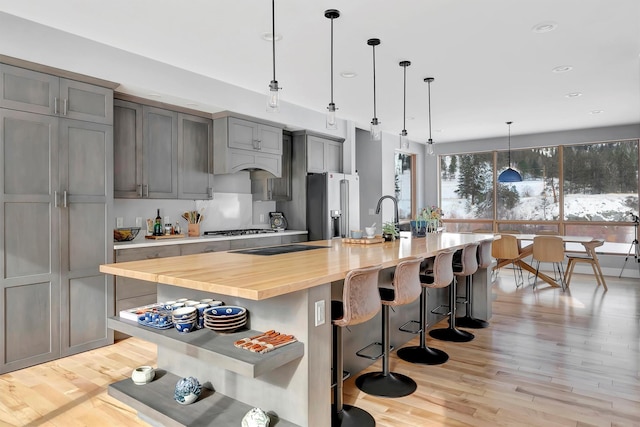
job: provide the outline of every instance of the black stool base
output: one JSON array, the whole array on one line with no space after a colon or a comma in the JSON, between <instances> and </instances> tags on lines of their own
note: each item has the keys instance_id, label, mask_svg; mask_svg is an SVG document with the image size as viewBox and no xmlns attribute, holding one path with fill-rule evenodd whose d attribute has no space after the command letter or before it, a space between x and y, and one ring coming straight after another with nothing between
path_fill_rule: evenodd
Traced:
<instances>
[{"instance_id":1,"label":"black stool base","mask_svg":"<svg viewBox=\"0 0 640 427\"><path fill-rule=\"evenodd\" d=\"M444 341L459 342L466 342L470 341L474 339L474 335L468 332L459 330L454 328L444 328L440 329L431 330L429 333L431 337Z\"/></svg>"},{"instance_id":2,"label":"black stool base","mask_svg":"<svg viewBox=\"0 0 640 427\"><path fill-rule=\"evenodd\" d=\"M463 327L463 328L480 329L489 327L489 322L479 319L474 318L469 316L462 317L456 318L456 326Z\"/></svg>"},{"instance_id":3,"label":"black stool base","mask_svg":"<svg viewBox=\"0 0 640 427\"><path fill-rule=\"evenodd\" d=\"M407 376L400 374L391 372L386 376L381 372L372 372L359 376L355 381L358 388L368 394L383 397L402 397L412 394L417 388L416 382Z\"/></svg>"},{"instance_id":4,"label":"black stool base","mask_svg":"<svg viewBox=\"0 0 640 427\"><path fill-rule=\"evenodd\" d=\"M445 363L449 358L448 354L441 350L428 347L413 346L411 347L405 347L398 350L397 354L401 359L411 363L430 365L437 365Z\"/></svg>"},{"instance_id":5,"label":"black stool base","mask_svg":"<svg viewBox=\"0 0 640 427\"><path fill-rule=\"evenodd\" d=\"M376 424L374 418L369 413L362 409L351 405L343 405L342 411L336 412L334 411L332 415L332 420L331 427L374 427Z\"/></svg>"}]
</instances>

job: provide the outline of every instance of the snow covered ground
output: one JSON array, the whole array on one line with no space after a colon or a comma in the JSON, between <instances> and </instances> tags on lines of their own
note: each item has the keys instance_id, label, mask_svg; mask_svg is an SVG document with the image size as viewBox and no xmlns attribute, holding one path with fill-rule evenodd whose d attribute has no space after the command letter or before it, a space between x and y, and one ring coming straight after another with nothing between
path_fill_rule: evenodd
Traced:
<instances>
[{"instance_id":1,"label":"snow covered ground","mask_svg":"<svg viewBox=\"0 0 640 427\"><path fill-rule=\"evenodd\" d=\"M565 195L565 201L564 214L569 219L588 221L631 221L630 216L626 214L631 211L638 214L625 202L630 198L637 201L637 194L599 194L595 195ZM547 197L546 206L544 200L538 196L543 190L543 181L524 181L511 184L516 187L520 195L520 203L514 209L513 218L521 220L557 220L559 211L557 205L551 204L553 197ZM445 218L475 218L474 212L467 212L467 200L457 198L455 191L458 185L457 180L447 180L441 182L442 200L442 208L444 212ZM532 196L526 198L523 194Z\"/></svg>"}]
</instances>

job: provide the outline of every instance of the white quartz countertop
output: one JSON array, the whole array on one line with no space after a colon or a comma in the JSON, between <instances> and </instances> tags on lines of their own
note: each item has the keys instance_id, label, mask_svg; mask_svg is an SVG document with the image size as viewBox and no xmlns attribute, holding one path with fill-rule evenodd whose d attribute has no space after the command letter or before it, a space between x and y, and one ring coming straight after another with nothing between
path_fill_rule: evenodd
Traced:
<instances>
[{"instance_id":1,"label":"white quartz countertop","mask_svg":"<svg viewBox=\"0 0 640 427\"><path fill-rule=\"evenodd\" d=\"M130 242L114 242L114 250L128 249L143 248L160 246L202 243L213 241L224 241L246 239L251 239L292 235L308 234L307 230L286 230L273 233L266 233L232 236L210 236L188 237L156 240L150 239L146 239L144 235L140 235Z\"/></svg>"}]
</instances>

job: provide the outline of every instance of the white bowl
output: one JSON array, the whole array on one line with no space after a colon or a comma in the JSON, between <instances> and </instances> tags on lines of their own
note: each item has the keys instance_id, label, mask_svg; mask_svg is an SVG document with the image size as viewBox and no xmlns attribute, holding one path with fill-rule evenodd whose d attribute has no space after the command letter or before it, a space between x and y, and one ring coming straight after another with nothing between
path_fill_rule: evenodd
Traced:
<instances>
[{"instance_id":1,"label":"white bowl","mask_svg":"<svg viewBox=\"0 0 640 427\"><path fill-rule=\"evenodd\" d=\"M365 230L366 236L370 238L375 236L376 228L374 227L365 227Z\"/></svg>"},{"instance_id":2,"label":"white bowl","mask_svg":"<svg viewBox=\"0 0 640 427\"><path fill-rule=\"evenodd\" d=\"M146 384L150 382L154 379L155 375L155 371L153 367L149 366L141 366L134 369L132 373L131 377L135 385L142 385Z\"/></svg>"}]
</instances>

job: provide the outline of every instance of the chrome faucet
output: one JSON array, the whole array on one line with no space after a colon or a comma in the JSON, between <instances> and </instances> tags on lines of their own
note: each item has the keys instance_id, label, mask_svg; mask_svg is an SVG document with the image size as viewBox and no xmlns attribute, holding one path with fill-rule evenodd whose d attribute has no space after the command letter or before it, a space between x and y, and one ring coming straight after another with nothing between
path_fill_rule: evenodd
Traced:
<instances>
[{"instance_id":1,"label":"chrome faucet","mask_svg":"<svg viewBox=\"0 0 640 427\"><path fill-rule=\"evenodd\" d=\"M395 197L388 195L384 195L379 199L377 203L377 207L375 212L376 214L380 214L382 201L385 199L391 199L394 204L394 223L397 230L399 227L399 223L398 204L397 200Z\"/></svg>"}]
</instances>

